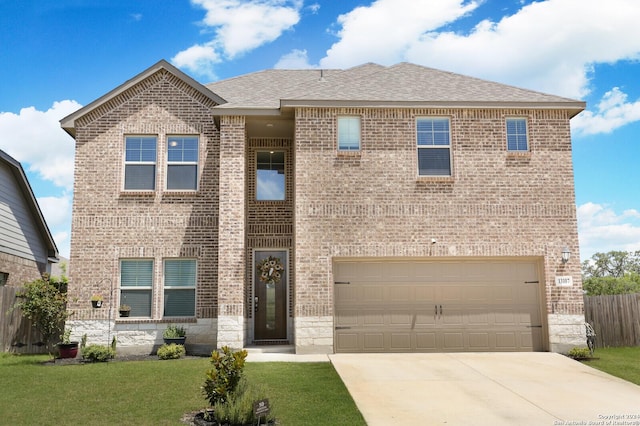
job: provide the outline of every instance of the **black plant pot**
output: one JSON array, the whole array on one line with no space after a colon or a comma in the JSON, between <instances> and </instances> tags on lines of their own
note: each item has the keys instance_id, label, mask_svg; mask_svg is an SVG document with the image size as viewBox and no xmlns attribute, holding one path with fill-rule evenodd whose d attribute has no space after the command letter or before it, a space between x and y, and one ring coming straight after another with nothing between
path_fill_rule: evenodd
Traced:
<instances>
[{"instance_id":1,"label":"black plant pot","mask_svg":"<svg viewBox=\"0 0 640 426\"><path fill-rule=\"evenodd\" d=\"M170 344L172 343L180 345L184 345L186 340L186 337L178 337L176 338L163 338L165 344Z\"/></svg>"},{"instance_id":2,"label":"black plant pot","mask_svg":"<svg viewBox=\"0 0 640 426\"><path fill-rule=\"evenodd\" d=\"M91 303L93 308L101 308L103 303L102 300L92 300Z\"/></svg>"},{"instance_id":3,"label":"black plant pot","mask_svg":"<svg viewBox=\"0 0 640 426\"><path fill-rule=\"evenodd\" d=\"M120 317L129 317L130 315L130 311L128 310L124 311L126 310L121 310L119 311Z\"/></svg>"}]
</instances>

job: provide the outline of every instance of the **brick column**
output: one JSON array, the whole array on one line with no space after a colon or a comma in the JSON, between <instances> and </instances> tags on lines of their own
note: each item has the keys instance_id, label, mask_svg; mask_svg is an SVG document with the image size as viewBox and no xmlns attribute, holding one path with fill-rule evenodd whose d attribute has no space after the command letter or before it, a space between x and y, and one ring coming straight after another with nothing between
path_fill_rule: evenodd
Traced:
<instances>
[{"instance_id":1,"label":"brick column","mask_svg":"<svg viewBox=\"0 0 640 426\"><path fill-rule=\"evenodd\" d=\"M217 347L227 346L238 349L244 347L245 329L244 307L245 267L245 118L241 116L222 116L220 123L219 213L218 260L218 320Z\"/></svg>"}]
</instances>

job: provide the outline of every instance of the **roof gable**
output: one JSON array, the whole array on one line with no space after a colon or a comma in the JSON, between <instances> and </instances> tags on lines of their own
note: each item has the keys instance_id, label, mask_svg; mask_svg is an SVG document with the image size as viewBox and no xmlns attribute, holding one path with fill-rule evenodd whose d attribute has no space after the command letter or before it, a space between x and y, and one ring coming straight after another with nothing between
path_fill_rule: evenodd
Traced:
<instances>
[{"instance_id":1,"label":"roof gable","mask_svg":"<svg viewBox=\"0 0 640 426\"><path fill-rule=\"evenodd\" d=\"M33 221L33 225L40 236L42 243L47 250L47 254L35 253L36 258L46 255L49 261L58 262L58 250L54 240L45 220L25 173L20 163L2 150L0 150L0 164L5 165L14 178L14 182L3 182L7 185L15 185L16 195L13 199L16 200L20 199L19 193L24 202L24 206L28 211ZM22 218L15 218L19 222L27 219L23 216ZM13 211L18 206L7 206ZM31 241L25 241L24 244L31 246ZM44 261L46 259L37 259Z\"/></svg>"},{"instance_id":2,"label":"roof gable","mask_svg":"<svg viewBox=\"0 0 640 426\"><path fill-rule=\"evenodd\" d=\"M217 105L227 102L226 100L212 92L204 86L193 79L164 60L162 60L147 69L101 97L75 112L60 120L61 126L68 133L75 138L75 131L78 120L91 114L106 106L112 101L119 96L141 84L156 73L164 71L169 73L183 82L193 89L201 96Z\"/></svg>"}]
</instances>

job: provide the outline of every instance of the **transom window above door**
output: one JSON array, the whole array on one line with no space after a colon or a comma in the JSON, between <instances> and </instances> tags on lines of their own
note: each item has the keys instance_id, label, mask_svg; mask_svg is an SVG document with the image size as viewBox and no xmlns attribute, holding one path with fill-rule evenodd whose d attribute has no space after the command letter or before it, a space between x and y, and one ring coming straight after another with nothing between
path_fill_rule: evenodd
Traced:
<instances>
[{"instance_id":1,"label":"transom window above door","mask_svg":"<svg viewBox=\"0 0 640 426\"><path fill-rule=\"evenodd\" d=\"M256 154L256 200L263 201L278 201L285 200L285 155L284 151L258 151Z\"/></svg>"}]
</instances>

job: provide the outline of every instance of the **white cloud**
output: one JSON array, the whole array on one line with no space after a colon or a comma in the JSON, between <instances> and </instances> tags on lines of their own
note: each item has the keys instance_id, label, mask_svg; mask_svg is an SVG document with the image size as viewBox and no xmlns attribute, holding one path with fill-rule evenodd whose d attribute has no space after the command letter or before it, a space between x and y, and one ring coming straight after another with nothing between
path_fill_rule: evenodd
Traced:
<instances>
[{"instance_id":1,"label":"white cloud","mask_svg":"<svg viewBox=\"0 0 640 426\"><path fill-rule=\"evenodd\" d=\"M302 50L294 49L290 53L283 55L275 65L274 68L279 69L306 69L313 68L313 65L309 64L308 58L306 50Z\"/></svg>"},{"instance_id":2,"label":"white cloud","mask_svg":"<svg viewBox=\"0 0 640 426\"><path fill-rule=\"evenodd\" d=\"M82 107L77 102L68 100L53 103L51 108L46 111L39 111L32 107L24 108L17 114L6 112L0 113L0 148L22 163L23 167L31 172L36 173L43 179L52 182L56 185L70 191L73 185L74 154L75 146L73 139L60 128L59 120Z\"/></svg>"},{"instance_id":3,"label":"white cloud","mask_svg":"<svg viewBox=\"0 0 640 426\"><path fill-rule=\"evenodd\" d=\"M627 95L617 87L615 87L605 94L597 106L596 112L590 111L584 111L573 119L571 123L573 132L574 130L579 135L589 135L601 133L609 133L625 125L633 122L640 121L640 100L633 102L627 102Z\"/></svg>"},{"instance_id":4,"label":"white cloud","mask_svg":"<svg viewBox=\"0 0 640 426\"><path fill-rule=\"evenodd\" d=\"M194 45L180 52L172 58L172 63L177 67L186 69L198 74L206 76L213 80L215 77L213 70L215 64L221 62L221 59L212 45Z\"/></svg>"},{"instance_id":5,"label":"white cloud","mask_svg":"<svg viewBox=\"0 0 640 426\"><path fill-rule=\"evenodd\" d=\"M373 62L389 65L404 60L408 51L420 38L425 33L457 19L476 8L478 3L462 0L378 0L369 6L362 6L338 17L337 21L340 28L336 35L341 39L327 51L327 56L320 61L320 66L324 68L344 68L367 62ZM424 57L418 63L425 63Z\"/></svg>"},{"instance_id":6,"label":"white cloud","mask_svg":"<svg viewBox=\"0 0 640 426\"><path fill-rule=\"evenodd\" d=\"M213 30L214 35L213 39L204 44L193 46L177 54L173 59L174 64L188 68L194 73L208 75L212 73L211 68L222 57L230 59L277 39L283 32L293 27L300 19L300 10L303 4L303 0L192 0L192 4L205 8L206 14L201 24L208 30Z\"/></svg>"},{"instance_id":7,"label":"white cloud","mask_svg":"<svg viewBox=\"0 0 640 426\"><path fill-rule=\"evenodd\" d=\"M388 64L405 60L415 63L579 99L589 93L594 63L613 63L620 60L640 58L640 26L637 22L640 15L640 3L636 0L554 0L538 1L522 7L519 11L496 22L485 20L480 22L468 34L444 31L445 26L474 11L479 3L460 0L444 0L436 2L427 0L377 0L369 6L357 8L337 19L340 29L337 33L339 39L320 62L323 67L347 67L370 61Z\"/></svg>"},{"instance_id":8,"label":"white cloud","mask_svg":"<svg viewBox=\"0 0 640 426\"><path fill-rule=\"evenodd\" d=\"M42 112L32 107L24 108L17 114L9 112L0 112L0 148L19 161L27 172L32 175L29 179L33 188L37 193L37 179L53 183L58 188L61 195L55 196L38 197L38 203L54 238L59 251L64 256L69 256L69 231L71 227L71 213L75 144L73 139L60 128L59 120L82 107L75 101L66 100L53 103L51 108Z\"/></svg>"},{"instance_id":9,"label":"white cloud","mask_svg":"<svg viewBox=\"0 0 640 426\"><path fill-rule=\"evenodd\" d=\"M61 255L68 258L70 250L70 245L69 230L71 229L72 207L72 196L65 192L59 196L38 197L38 202L47 223L52 233L55 242Z\"/></svg>"},{"instance_id":10,"label":"white cloud","mask_svg":"<svg viewBox=\"0 0 640 426\"><path fill-rule=\"evenodd\" d=\"M589 202L578 206L577 211L581 258L584 260L590 258L595 252L607 252L613 250L633 251L640 250L640 212L634 209L625 210L621 213L618 213L608 206Z\"/></svg>"}]
</instances>

